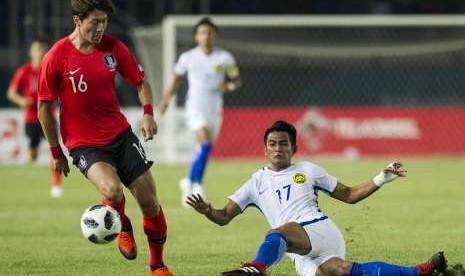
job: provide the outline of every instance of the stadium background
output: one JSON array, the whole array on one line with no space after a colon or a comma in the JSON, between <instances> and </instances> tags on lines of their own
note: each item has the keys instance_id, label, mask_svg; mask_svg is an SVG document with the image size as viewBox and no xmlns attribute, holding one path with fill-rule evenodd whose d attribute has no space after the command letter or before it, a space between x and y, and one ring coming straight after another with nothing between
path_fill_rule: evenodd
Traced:
<instances>
[{"instance_id":1,"label":"stadium background","mask_svg":"<svg viewBox=\"0 0 465 276\"><path fill-rule=\"evenodd\" d=\"M115 1L117 14L110 19L109 32L123 39L137 53L156 92L156 100L160 99L160 94L171 73L172 64L181 52L193 46L191 27L201 14L210 14L216 20L233 15L239 16L228 21L250 22L245 24L221 24L218 45L232 51L238 61L244 85L237 93L225 96L224 125L213 153L216 158L261 157L261 133L274 119L285 119L297 124L301 134L299 139L300 155L343 155L350 158L375 155L462 155L465 151L464 105L465 33L462 15L465 11L464 1L357 1L356 5L348 1L278 1L201 0L195 1ZM52 43L70 31L72 26L67 2L58 0L1 1L0 68L0 90L5 91L15 68L27 60L27 45L36 37L41 37ZM192 135L184 126L182 111L185 93L185 86L176 100L176 109L163 118L158 118L160 126L159 139L146 145L150 155L161 161L176 162L189 160L193 149ZM23 138L21 114L4 97L0 97L0 125L1 163L20 163L25 161L25 142ZM123 82L118 81L118 97L133 126L138 124L137 93ZM173 39L174 43L168 54L165 37L171 32L162 30L170 17L173 22L183 21L189 24L177 25ZM412 20L424 22L421 24L395 24L407 17L416 15ZM42 145L42 162L47 161L46 146ZM368 22L361 25L344 23L343 19L349 15L347 22ZM266 14L276 16L267 20L272 26L264 24ZM287 23L276 27L280 19ZM297 21L296 26L288 21Z\"/></svg>"},{"instance_id":2,"label":"stadium background","mask_svg":"<svg viewBox=\"0 0 465 276\"><path fill-rule=\"evenodd\" d=\"M350 13L349 27L295 27L284 32L278 28L250 27L240 29L221 24L220 45L235 52L241 68L244 85L238 93L226 97L225 128L235 133L222 133L205 177L208 199L217 208L258 168L263 165L261 138L264 125L282 115L296 123L301 131L300 150L348 185L358 183L373 175L395 155L416 149L401 158L409 172L408 178L385 186L380 192L359 204L348 206L324 196L319 197L319 205L339 226L346 240L347 260L379 260L412 265L427 258L434 251L445 250L451 266L460 266L459 272L445 275L463 275L465 232L464 174L463 141L463 24L464 2L451 0L287 0L115 0L119 12L111 20L109 31L122 38L142 57L148 54L151 58L142 61L159 93L164 81L163 55L162 22L171 18L177 22L197 20L201 14L210 14L222 23L225 15L246 16L235 23L253 20L260 26L264 14L275 16L286 15L286 21L339 21ZM64 197L57 199L49 198L49 172L46 166L4 164L9 162L24 163L24 156L10 158L7 153L14 153L17 145L24 151L20 110L8 103L4 95L0 100L0 209L0 275L147 275L147 249L141 223L142 217L134 199L129 195L126 210L134 223L140 256L130 263L122 260L115 243L99 248L83 239L79 227L79 219L86 207L100 201L94 187L73 167L64 182ZM226 227L219 227L181 207L177 183L189 168L187 163L154 165L152 171L157 181L157 191L169 222L169 236L165 256L175 275L216 275L252 258L269 228L258 211L251 210ZM67 0L2 0L0 4L0 89L5 91L14 69L25 61L28 44L36 36L41 36L51 43L72 29ZM169 134L166 118L159 118L161 134L148 147L156 156L175 160L187 158L191 140L186 132ZM421 16L428 24L415 27L356 27L354 21L382 22L388 14L390 23L405 20L390 16ZM138 103L134 91L119 81L118 88L120 99L135 126L140 116L140 108L129 109ZM173 57L192 45L191 28L178 26ZM287 259L270 270L272 276L294 276L292 263ZM168 142L186 143L185 148L178 148L180 155L173 158L163 145ZM175 113L175 130L183 131L180 109ZM239 150L251 154L245 159L232 159L231 152L237 154ZM44 142L41 162L47 163L48 151ZM333 148L337 158L324 158ZM181 109L184 91L176 103ZM339 158L341 153L350 159Z\"/></svg>"}]
</instances>

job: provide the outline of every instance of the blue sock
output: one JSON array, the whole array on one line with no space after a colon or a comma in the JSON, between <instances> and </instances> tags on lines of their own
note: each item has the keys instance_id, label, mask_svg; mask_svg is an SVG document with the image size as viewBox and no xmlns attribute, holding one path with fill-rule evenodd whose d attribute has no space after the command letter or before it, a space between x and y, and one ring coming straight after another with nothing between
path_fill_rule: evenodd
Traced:
<instances>
[{"instance_id":1,"label":"blue sock","mask_svg":"<svg viewBox=\"0 0 465 276\"><path fill-rule=\"evenodd\" d=\"M201 183L206 166L207 165L208 157L212 147L211 143L203 143L205 144L201 144L199 152L196 154L192 163L189 177L192 183L197 183L201 184Z\"/></svg>"},{"instance_id":2,"label":"blue sock","mask_svg":"<svg viewBox=\"0 0 465 276\"><path fill-rule=\"evenodd\" d=\"M349 276L382 276L386 275L393 276L417 276L418 274L416 266L411 267L395 265L382 262L368 262L366 263L353 263L351 271Z\"/></svg>"},{"instance_id":3,"label":"blue sock","mask_svg":"<svg viewBox=\"0 0 465 276\"><path fill-rule=\"evenodd\" d=\"M264 241L261 245L258 251L254 262L259 262L264 263L268 267L280 261L284 254L287 250L287 239L280 233L271 233L266 236Z\"/></svg>"}]
</instances>

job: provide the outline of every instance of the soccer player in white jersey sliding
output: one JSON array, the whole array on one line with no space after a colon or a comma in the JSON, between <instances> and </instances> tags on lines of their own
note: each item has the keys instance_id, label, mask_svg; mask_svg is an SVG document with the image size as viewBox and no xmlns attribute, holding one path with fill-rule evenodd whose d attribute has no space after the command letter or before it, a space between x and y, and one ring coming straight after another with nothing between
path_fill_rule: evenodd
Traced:
<instances>
[{"instance_id":1,"label":"soccer player in white jersey sliding","mask_svg":"<svg viewBox=\"0 0 465 276\"><path fill-rule=\"evenodd\" d=\"M443 271L446 267L446 261L443 252L435 253L427 262L414 266L402 266L380 262L359 263L345 260L345 244L342 234L332 220L321 211L317 202L318 191L322 191L334 198L347 203L353 204L371 195L385 184L407 174L400 162L391 163L372 179L355 186L346 186L330 175L321 166L305 161L292 163L292 157L297 150L296 141L296 129L289 122L277 121L264 133L264 149L269 165L259 170L237 191L229 199L228 203L221 209L215 209L199 195L189 195L187 203L210 220L220 225L226 225L249 206L255 206L262 212L272 228L267 234L253 261L245 264L239 269L223 272L222 276L257 275L266 275L266 269L272 265L278 263L286 252L293 261L298 275L305 276L331 276L348 275L352 276L413 275L429 275Z\"/></svg>"},{"instance_id":2,"label":"soccer player in white jersey sliding","mask_svg":"<svg viewBox=\"0 0 465 276\"><path fill-rule=\"evenodd\" d=\"M193 32L197 46L183 53L177 62L174 69L174 78L164 91L164 96L158 107L162 115L166 110L170 100L180 87L186 74L188 79L188 88L185 105L186 124L195 133L196 143L196 152L192 161L188 177L181 180L180 185L182 193L182 202L185 206L186 197L192 193L204 195L202 180L211 150L212 144L219 132L222 122L223 100L223 93L235 91L241 84L238 67L232 54L222 48L215 46L215 39L219 28L208 18L202 18L195 26Z\"/></svg>"}]
</instances>

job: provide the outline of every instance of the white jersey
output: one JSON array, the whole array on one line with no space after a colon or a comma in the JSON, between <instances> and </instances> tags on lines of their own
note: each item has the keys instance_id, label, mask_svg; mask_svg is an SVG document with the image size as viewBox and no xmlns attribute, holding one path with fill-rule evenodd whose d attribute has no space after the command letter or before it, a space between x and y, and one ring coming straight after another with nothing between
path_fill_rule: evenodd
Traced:
<instances>
[{"instance_id":1,"label":"white jersey","mask_svg":"<svg viewBox=\"0 0 465 276\"><path fill-rule=\"evenodd\" d=\"M329 174L321 167L310 162L303 161L296 163L281 171L276 172L266 167L259 170L237 191L233 195L228 198L235 202L243 212L249 206L256 206L263 213L272 229L289 222L306 223L326 218L318 206L318 191L321 190L329 194L333 192L337 184L337 179Z\"/></svg>"},{"instance_id":2,"label":"white jersey","mask_svg":"<svg viewBox=\"0 0 465 276\"><path fill-rule=\"evenodd\" d=\"M199 112L208 115L216 116L222 112L223 103L222 92L219 88L221 82L225 80L226 72L227 68L236 64L234 57L227 51L218 47L214 47L213 51L208 55L203 52L200 47L196 47L182 54L175 66L174 71L177 75L187 75L188 81L188 90L186 100L186 112Z\"/></svg>"}]
</instances>

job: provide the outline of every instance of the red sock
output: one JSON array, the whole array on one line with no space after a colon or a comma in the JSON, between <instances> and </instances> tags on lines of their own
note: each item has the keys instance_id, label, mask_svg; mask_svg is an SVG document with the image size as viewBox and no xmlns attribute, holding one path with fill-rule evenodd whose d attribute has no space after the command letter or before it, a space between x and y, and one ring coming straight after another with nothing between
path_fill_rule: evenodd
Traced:
<instances>
[{"instance_id":1,"label":"red sock","mask_svg":"<svg viewBox=\"0 0 465 276\"><path fill-rule=\"evenodd\" d=\"M434 270L434 266L432 262L428 261L428 262L423 263L416 266L417 268L418 275L422 276L431 275L431 274Z\"/></svg>"},{"instance_id":2,"label":"red sock","mask_svg":"<svg viewBox=\"0 0 465 276\"><path fill-rule=\"evenodd\" d=\"M49 166L52 176L52 185L55 186L61 186L61 176L60 174L55 168L52 161L49 162Z\"/></svg>"},{"instance_id":3,"label":"red sock","mask_svg":"<svg viewBox=\"0 0 465 276\"><path fill-rule=\"evenodd\" d=\"M144 231L147 236L149 246L150 256L150 265L152 270L159 268L164 266L163 259L163 250L164 244L166 240L167 230L167 226L163 211L160 206L160 210L157 216L153 217L143 216L143 225Z\"/></svg>"},{"instance_id":4,"label":"red sock","mask_svg":"<svg viewBox=\"0 0 465 276\"><path fill-rule=\"evenodd\" d=\"M264 272L266 270L266 266L265 263L264 263L260 261L253 261L249 263L245 263L244 266L250 265L255 267L261 271L262 272Z\"/></svg>"},{"instance_id":5,"label":"red sock","mask_svg":"<svg viewBox=\"0 0 465 276\"><path fill-rule=\"evenodd\" d=\"M132 227L131 223L129 219L126 215L124 211L125 205L125 197L123 193L122 199L119 202L115 203L105 199L106 198L102 198L101 202L103 205L107 205L110 206L116 210L119 214L121 219L122 225L122 231L127 232L132 231Z\"/></svg>"}]
</instances>

